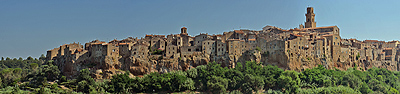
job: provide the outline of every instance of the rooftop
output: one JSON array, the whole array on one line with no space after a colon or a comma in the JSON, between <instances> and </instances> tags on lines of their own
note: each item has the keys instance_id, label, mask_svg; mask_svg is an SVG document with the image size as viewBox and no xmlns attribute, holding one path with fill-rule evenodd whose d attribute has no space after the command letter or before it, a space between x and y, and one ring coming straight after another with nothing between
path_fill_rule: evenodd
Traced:
<instances>
[{"instance_id":1,"label":"rooftop","mask_svg":"<svg viewBox=\"0 0 400 94\"><path fill-rule=\"evenodd\" d=\"M234 30L234 32L239 34L243 34L245 33L241 30Z\"/></svg>"}]
</instances>

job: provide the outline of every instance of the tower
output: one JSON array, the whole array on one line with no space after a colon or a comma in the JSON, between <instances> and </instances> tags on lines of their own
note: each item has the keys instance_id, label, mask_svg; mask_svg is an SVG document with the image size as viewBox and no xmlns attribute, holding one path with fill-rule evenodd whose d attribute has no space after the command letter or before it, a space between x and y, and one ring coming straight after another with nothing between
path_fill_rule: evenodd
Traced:
<instances>
[{"instance_id":1,"label":"tower","mask_svg":"<svg viewBox=\"0 0 400 94\"><path fill-rule=\"evenodd\" d=\"M313 11L313 7L308 7L307 10L307 14L305 14L306 17L305 28L315 28L316 27L315 16L314 12Z\"/></svg>"},{"instance_id":2,"label":"tower","mask_svg":"<svg viewBox=\"0 0 400 94\"><path fill-rule=\"evenodd\" d=\"M186 27L182 27L181 30L181 34L187 34L187 28Z\"/></svg>"}]
</instances>

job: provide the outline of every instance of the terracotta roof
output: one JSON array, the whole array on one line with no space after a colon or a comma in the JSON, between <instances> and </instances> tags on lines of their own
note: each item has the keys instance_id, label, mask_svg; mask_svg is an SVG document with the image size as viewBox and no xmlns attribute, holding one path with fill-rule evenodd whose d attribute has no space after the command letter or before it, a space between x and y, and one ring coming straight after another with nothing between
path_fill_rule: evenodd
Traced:
<instances>
[{"instance_id":1,"label":"terracotta roof","mask_svg":"<svg viewBox=\"0 0 400 94\"><path fill-rule=\"evenodd\" d=\"M80 49L75 50L78 52L82 52L84 50Z\"/></svg>"},{"instance_id":2,"label":"terracotta roof","mask_svg":"<svg viewBox=\"0 0 400 94\"><path fill-rule=\"evenodd\" d=\"M100 42L96 43L92 43L91 45L97 45L105 43L106 42Z\"/></svg>"},{"instance_id":3,"label":"terracotta roof","mask_svg":"<svg viewBox=\"0 0 400 94\"><path fill-rule=\"evenodd\" d=\"M400 41L392 40L394 41L387 42L390 43L395 43Z\"/></svg>"},{"instance_id":4,"label":"terracotta roof","mask_svg":"<svg viewBox=\"0 0 400 94\"><path fill-rule=\"evenodd\" d=\"M147 35L146 33L146 37L150 37L154 35Z\"/></svg>"},{"instance_id":5,"label":"terracotta roof","mask_svg":"<svg viewBox=\"0 0 400 94\"><path fill-rule=\"evenodd\" d=\"M228 39L228 41L240 41L240 39Z\"/></svg>"},{"instance_id":6,"label":"terracotta roof","mask_svg":"<svg viewBox=\"0 0 400 94\"><path fill-rule=\"evenodd\" d=\"M127 45L131 43L129 43L119 43L119 45Z\"/></svg>"},{"instance_id":7,"label":"terracotta roof","mask_svg":"<svg viewBox=\"0 0 400 94\"><path fill-rule=\"evenodd\" d=\"M355 39L347 39L350 40L357 40Z\"/></svg>"},{"instance_id":8,"label":"terracotta roof","mask_svg":"<svg viewBox=\"0 0 400 94\"><path fill-rule=\"evenodd\" d=\"M297 37L302 37L302 35L300 35L291 33L289 34Z\"/></svg>"},{"instance_id":9,"label":"terracotta roof","mask_svg":"<svg viewBox=\"0 0 400 94\"><path fill-rule=\"evenodd\" d=\"M239 34L243 34L245 33L241 30L234 30L234 32Z\"/></svg>"},{"instance_id":10,"label":"terracotta roof","mask_svg":"<svg viewBox=\"0 0 400 94\"><path fill-rule=\"evenodd\" d=\"M182 27L182 29L188 29L186 27Z\"/></svg>"},{"instance_id":11,"label":"terracotta roof","mask_svg":"<svg viewBox=\"0 0 400 94\"><path fill-rule=\"evenodd\" d=\"M362 42L380 42L377 40L365 40Z\"/></svg>"},{"instance_id":12,"label":"terracotta roof","mask_svg":"<svg viewBox=\"0 0 400 94\"><path fill-rule=\"evenodd\" d=\"M247 39L250 41L256 41L256 39Z\"/></svg>"}]
</instances>

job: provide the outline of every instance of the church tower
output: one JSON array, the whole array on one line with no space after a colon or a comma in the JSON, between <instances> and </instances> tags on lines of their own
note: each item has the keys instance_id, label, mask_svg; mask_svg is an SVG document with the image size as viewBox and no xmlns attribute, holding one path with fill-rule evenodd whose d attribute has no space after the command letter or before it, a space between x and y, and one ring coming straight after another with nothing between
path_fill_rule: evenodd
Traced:
<instances>
[{"instance_id":1,"label":"church tower","mask_svg":"<svg viewBox=\"0 0 400 94\"><path fill-rule=\"evenodd\" d=\"M306 17L305 28L315 28L316 27L315 16L314 12L313 11L313 7L308 7L307 10L307 14L305 14Z\"/></svg>"},{"instance_id":2,"label":"church tower","mask_svg":"<svg viewBox=\"0 0 400 94\"><path fill-rule=\"evenodd\" d=\"M187 36L187 28L186 27L182 27L181 30L181 34L186 34Z\"/></svg>"}]
</instances>

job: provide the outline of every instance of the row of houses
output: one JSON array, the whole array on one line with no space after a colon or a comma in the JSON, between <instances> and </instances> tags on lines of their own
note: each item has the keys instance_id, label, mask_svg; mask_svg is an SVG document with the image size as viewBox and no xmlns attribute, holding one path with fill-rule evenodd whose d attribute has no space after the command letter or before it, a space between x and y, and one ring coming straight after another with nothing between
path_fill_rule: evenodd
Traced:
<instances>
[{"instance_id":1,"label":"row of houses","mask_svg":"<svg viewBox=\"0 0 400 94\"><path fill-rule=\"evenodd\" d=\"M216 58L225 57L226 60L235 62L242 57L243 53L250 51L257 50L266 58L264 61L272 64L276 64L286 69L300 70L321 64L330 69L343 66L352 67L357 65L367 67L371 67L375 61L385 62L386 66L391 66L398 69L397 65L400 59L399 42L394 40L389 42L374 40L366 40L362 41L354 39L342 39L340 36L340 29L336 26L316 27L315 17L312 6L307 9L305 26L301 25L297 28L287 30L271 26L266 26L260 30L235 30L216 35L210 35L206 33L201 33L193 37L189 35L186 27L182 27L179 34L161 35L147 35L143 38L129 38L121 40L114 40L107 42L96 40L86 43L84 47L78 43L66 44L54 49L47 51L47 59L51 60L55 58L71 58L75 61L84 62L88 58L101 58L107 56L125 58L133 57L145 60L153 55L162 56L163 59L174 59L195 57L200 54L209 57L210 61L216 61ZM385 66L383 64L374 66Z\"/></svg>"}]
</instances>

